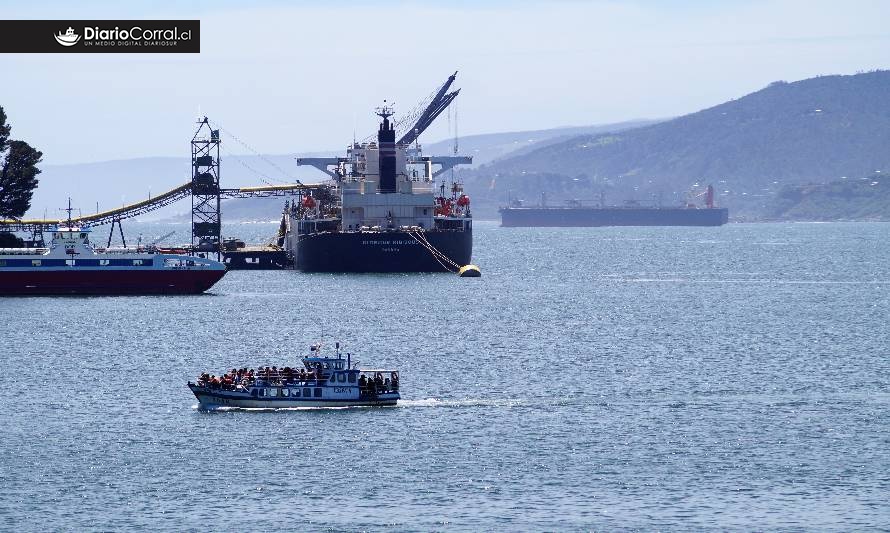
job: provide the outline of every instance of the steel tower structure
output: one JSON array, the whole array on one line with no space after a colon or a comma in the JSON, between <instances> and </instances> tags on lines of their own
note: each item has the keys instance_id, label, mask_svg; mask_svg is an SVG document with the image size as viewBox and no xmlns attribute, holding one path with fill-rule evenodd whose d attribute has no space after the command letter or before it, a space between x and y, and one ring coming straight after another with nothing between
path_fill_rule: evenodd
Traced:
<instances>
[{"instance_id":1,"label":"steel tower structure","mask_svg":"<svg viewBox=\"0 0 890 533\"><path fill-rule=\"evenodd\" d=\"M192 209L192 253L215 254L218 261L220 257L221 249L220 179L220 162L219 153L220 145L219 130L212 129L206 116L198 120L198 128L191 142L192 160L192 181L191 185Z\"/></svg>"}]
</instances>

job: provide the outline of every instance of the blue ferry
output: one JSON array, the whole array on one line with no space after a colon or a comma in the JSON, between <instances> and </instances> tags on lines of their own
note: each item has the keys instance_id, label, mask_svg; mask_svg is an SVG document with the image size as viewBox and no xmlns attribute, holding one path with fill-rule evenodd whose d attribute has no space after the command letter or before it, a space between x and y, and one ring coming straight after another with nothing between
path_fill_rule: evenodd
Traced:
<instances>
[{"instance_id":1,"label":"blue ferry","mask_svg":"<svg viewBox=\"0 0 890 533\"><path fill-rule=\"evenodd\" d=\"M198 400L200 409L210 409L222 407L247 408L341 407L362 406L394 406L400 398L399 389L399 374L397 370L375 369L359 369L351 361L351 354L342 355L337 342L336 353L333 357L321 355L321 343L311 346L309 355L301 359L302 367L269 367L232 369L221 376L202 374L196 382L188 382L188 386Z\"/></svg>"}]
</instances>

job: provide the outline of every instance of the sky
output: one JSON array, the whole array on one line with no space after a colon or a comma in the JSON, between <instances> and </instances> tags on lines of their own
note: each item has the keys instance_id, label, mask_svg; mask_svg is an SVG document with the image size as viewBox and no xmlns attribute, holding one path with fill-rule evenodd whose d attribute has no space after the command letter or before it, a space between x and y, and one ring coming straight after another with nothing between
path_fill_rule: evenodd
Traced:
<instances>
[{"instance_id":1,"label":"sky","mask_svg":"<svg viewBox=\"0 0 890 533\"><path fill-rule=\"evenodd\" d=\"M58 164L159 156L187 156L196 117L203 114L246 143L229 150L280 154L343 149L354 135L363 138L377 129L373 109L385 99L395 103L396 113L409 111L457 69L457 120L442 116L420 139L424 143L451 137L455 121L461 135L607 123L642 118L664 118L693 112L763 88L773 81L890 68L890 2L799 0L556 1L358 2L210 1L24 2L3 0L0 7L4 19L201 19L201 54L0 54L0 100L13 126L13 135L43 150L45 163Z\"/></svg>"}]
</instances>

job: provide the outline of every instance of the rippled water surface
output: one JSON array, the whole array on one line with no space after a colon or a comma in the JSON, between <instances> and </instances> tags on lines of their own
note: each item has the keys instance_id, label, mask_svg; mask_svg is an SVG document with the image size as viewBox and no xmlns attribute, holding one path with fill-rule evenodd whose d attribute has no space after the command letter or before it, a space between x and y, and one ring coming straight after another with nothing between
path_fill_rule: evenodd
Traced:
<instances>
[{"instance_id":1,"label":"rippled water surface","mask_svg":"<svg viewBox=\"0 0 890 533\"><path fill-rule=\"evenodd\" d=\"M231 272L208 295L192 297L1 298L3 368L0 528L13 530L98 529L326 530L833 529L890 528L890 326L890 226L879 224L730 225L719 228L510 229L477 222L474 259L484 271L481 279L461 279L452 275L311 275L294 272ZM309 344L321 338L343 341L364 365L400 368L404 400L396 408L202 412L184 383L201 372L244 366L294 364ZM250 240L262 240L274 225L230 228ZM166 233L166 227L145 226L145 235Z\"/></svg>"}]
</instances>

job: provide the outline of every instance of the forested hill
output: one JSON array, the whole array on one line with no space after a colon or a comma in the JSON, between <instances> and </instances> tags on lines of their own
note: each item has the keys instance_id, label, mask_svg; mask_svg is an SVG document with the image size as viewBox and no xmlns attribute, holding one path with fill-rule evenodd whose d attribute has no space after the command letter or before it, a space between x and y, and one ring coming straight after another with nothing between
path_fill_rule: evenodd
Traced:
<instances>
[{"instance_id":1,"label":"forested hill","mask_svg":"<svg viewBox=\"0 0 890 533\"><path fill-rule=\"evenodd\" d=\"M595 198L604 190L615 203L625 199L645 200L659 197L666 201L680 202L693 184L715 183L721 204L763 214L778 191L787 186L829 182L846 176L859 177L890 166L890 70L859 74L825 76L789 83L777 81L762 90L711 108L652 125L619 132L579 136L490 164L472 172L467 180L480 199L501 202L509 189L515 197L537 198L544 191L551 198Z\"/></svg>"},{"instance_id":2,"label":"forested hill","mask_svg":"<svg viewBox=\"0 0 890 533\"><path fill-rule=\"evenodd\" d=\"M841 179L823 184L795 186L787 186L778 193L764 213L764 218L780 220L805 220L814 221L857 220L890 221L890 176L883 172L875 172L866 177Z\"/></svg>"}]
</instances>

